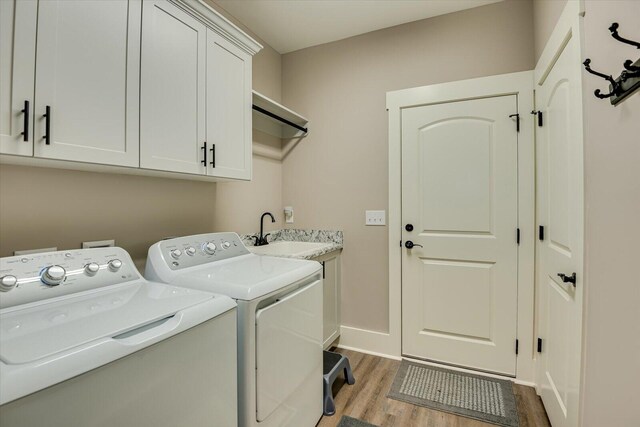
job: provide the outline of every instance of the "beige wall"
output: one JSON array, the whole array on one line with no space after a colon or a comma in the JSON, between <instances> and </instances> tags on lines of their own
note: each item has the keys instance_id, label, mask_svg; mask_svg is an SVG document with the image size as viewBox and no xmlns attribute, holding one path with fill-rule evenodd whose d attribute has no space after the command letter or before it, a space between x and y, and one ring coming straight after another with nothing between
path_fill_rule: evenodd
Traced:
<instances>
[{"instance_id":1,"label":"beige wall","mask_svg":"<svg viewBox=\"0 0 640 427\"><path fill-rule=\"evenodd\" d=\"M281 163L254 156L253 173L255 181L238 183L205 183L193 181L81 172L40 168L0 165L0 256L11 256L14 250L55 246L62 249L79 247L84 240L116 239L116 244L129 250L134 259L145 259L148 246L162 237L216 231L231 231L248 232L257 230L260 212L271 210L281 221ZM281 55L261 40L256 38L265 48L253 58L253 85L255 89L277 100L281 98ZM254 131L254 141L264 144L279 144L279 140ZM59 192L65 201L51 205L46 202L55 192ZM236 21L222 10L222 13L238 25ZM249 30L242 28L255 37Z\"/></svg>"},{"instance_id":2,"label":"beige wall","mask_svg":"<svg viewBox=\"0 0 640 427\"><path fill-rule=\"evenodd\" d=\"M592 92L596 89L607 90L608 85L598 78L584 72L585 152L585 256L585 289L586 303L585 316L583 422L584 427L617 426L638 426L638 385L640 381L640 277L638 270L640 249L640 92L615 108L608 101L596 99ZM585 40L583 55L592 59L599 69L617 76L625 59L638 59L638 49L613 41L607 28L614 22L619 22L621 34L635 40L640 39L640 2L635 0L619 1L597 1L587 0L584 24Z\"/></svg>"},{"instance_id":3,"label":"beige wall","mask_svg":"<svg viewBox=\"0 0 640 427\"><path fill-rule=\"evenodd\" d=\"M533 0L534 43L536 63L540 57L549 38L568 0Z\"/></svg>"},{"instance_id":4,"label":"beige wall","mask_svg":"<svg viewBox=\"0 0 640 427\"><path fill-rule=\"evenodd\" d=\"M253 160L253 177L251 182L233 182L217 184L217 189L215 203L215 231L237 231L241 233L247 233L259 231L259 220L262 213L268 211L274 214L276 220L276 224L265 223L265 228L270 229L283 228L282 203L282 162L254 155ZM282 91L281 66L281 55L240 22L227 12L213 0L206 0L210 5L258 41L264 46L263 50L253 58L253 88L259 92L276 101L281 101ZM264 145L280 149L281 139L254 130L253 135L254 145Z\"/></svg>"},{"instance_id":5,"label":"beige wall","mask_svg":"<svg viewBox=\"0 0 640 427\"><path fill-rule=\"evenodd\" d=\"M514 0L407 24L283 55L283 102L310 119L310 134L283 160L283 203L295 208L295 227L341 229L345 231L345 248L343 255L342 319L345 325L371 330L388 331L388 236L386 227L364 227L365 209L388 209L388 170L387 115L385 109L385 95L387 91L436 83L534 69L532 5L530 1Z\"/></svg>"},{"instance_id":6,"label":"beige wall","mask_svg":"<svg viewBox=\"0 0 640 427\"><path fill-rule=\"evenodd\" d=\"M82 241L93 240L115 239L116 243L129 251L134 259L144 258L149 245L165 237L211 231L213 226L216 185L208 183L180 180L26 167L0 165L0 256L13 255L13 250L42 248L55 246L60 249L79 248Z\"/></svg>"}]
</instances>

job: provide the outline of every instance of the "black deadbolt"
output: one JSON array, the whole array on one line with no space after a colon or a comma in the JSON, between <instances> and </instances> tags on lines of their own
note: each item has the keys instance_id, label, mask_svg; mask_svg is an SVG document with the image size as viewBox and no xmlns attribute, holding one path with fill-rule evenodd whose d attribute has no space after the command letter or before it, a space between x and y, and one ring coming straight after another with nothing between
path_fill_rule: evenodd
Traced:
<instances>
[{"instance_id":1,"label":"black deadbolt","mask_svg":"<svg viewBox=\"0 0 640 427\"><path fill-rule=\"evenodd\" d=\"M405 230L409 232L413 231L414 228L412 224L408 224L405 226Z\"/></svg>"}]
</instances>

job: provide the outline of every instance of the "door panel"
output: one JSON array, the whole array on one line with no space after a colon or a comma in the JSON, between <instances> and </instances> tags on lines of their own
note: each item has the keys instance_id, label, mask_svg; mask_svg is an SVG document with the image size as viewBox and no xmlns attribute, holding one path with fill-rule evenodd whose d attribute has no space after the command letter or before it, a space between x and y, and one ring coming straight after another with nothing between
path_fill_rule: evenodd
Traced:
<instances>
[{"instance_id":1,"label":"door panel","mask_svg":"<svg viewBox=\"0 0 640 427\"><path fill-rule=\"evenodd\" d=\"M35 118L35 155L41 157L138 167L139 150L138 127L139 81L139 61L141 6L141 0L99 0L93 1L52 0L39 2L38 11ZM44 115L46 106L51 106L51 125L50 145L46 145L43 138L46 133Z\"/></svg>"},{"instance_id":2,"label":"door panel","mask_svg":"<svg viewBox=\"0 0 640 427\"><path fill-rule=\"evenodd\" d=\"M322 356L322 281L317 281L278 300L271 305L256 311L256 387L257 409L256 418L258 422L266 420L270 415L289 400L291 395L305 382L318 381L318 390L321 386Z\"/></svg>"},{"instance_id":3,"label":"door panel","mask_svg":"<svg viewBox=\"0 0 640 427\"><path fill-rule=\"evenodd\" d=\"M515 375L516 360L515 349L517 318L517 251L516 233L518 216L517 173L517 136L515 124L508 116L517 112L516 96L497 97L410 108L402 112L402 214L404 224L413 223L414 231L403 231L403 241L410 240L421 246L403 250L402 278L403 288L403 354L409 356L511 375Z\"/></svg>"},{"instance_id":4,"label":"door panel","mask_svg":"<svg viewBox=\"0 0 640 427\"><path fill-rule=\"evenodd\" d=\"M0 153L29 156L33 155L33 131L35 48L36 39L37 5L36 0L1 0L0 5ZM26 139L23 133L26 119L28 124ZM29 104L28 112L23 112L26 100Z\"/></svg>"},{"instance_id":5,"label":"door panel","mask_svg":"<svg viewBox=\"0 0 640 427\"><path fill-rule=\"evenodd\" d=\"M561 46L547 76L536 91L536 106L544 114L544 126L538 127L536 135L538 178L537 212L539 223L545 227L545 240L537 243L539 311L538 324L539 335L543 340L543 351L539 358L537 381L541 392L541 396L552 424L558 427L577 427L581 348L582 296L582 226L583 222L582 205L582 157L580 75L580 57L577 39L571 35L565 45ZM561 280L557 273L571 275L574 271L578 275L576 287Z\"/></svg>"},{"instance_id":6,"label":"door panel","mask_svg":"<svg viewBox=\"0 0 640 427\"><path fill-rule=\"evenodd\" d=\"M165 0L144 1L144 13L142 43L141 86L141 167L145 168L196 174L204 174L206 169L202 162L205 154L203 150L205 139L205 46L206 26Z\"/></svg>"},{"instance_id":7,"label":"door panel","mask_svg":"<svg viewBox=\"0 0 640 427\"><path fill-rule=\"evenodd\" d=\"M251 133L251 56L227 41L211 30L207 30L207 124L206 129L208 142L215 145L215 164L209 163L207 174L227 178L250 179L252 154Z\"/></svg>"}]
</instances>

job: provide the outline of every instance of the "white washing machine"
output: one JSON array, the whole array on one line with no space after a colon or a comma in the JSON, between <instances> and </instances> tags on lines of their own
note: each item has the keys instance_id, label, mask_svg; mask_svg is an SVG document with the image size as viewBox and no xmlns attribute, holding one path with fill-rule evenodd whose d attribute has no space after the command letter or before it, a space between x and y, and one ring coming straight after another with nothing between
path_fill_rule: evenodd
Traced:
<instances>
[{"instance_id":1,"label":"white washing machine","mask_svg":"<svg viewBox=\"0 0 640 427\"><path fill-rule=\"evenodd\" d=\"M0 425L8 427L48 427L167 426L237 427L236 405L237 401L236 304L228 297L190 289L149 282L139 274L126 250L111 248L73 250L0 258L0 406Z\"/></svg>"},{"instance_id":2,"label":"white washing machine","mask_svg":"<svg viewBox=\"0 0 640 427\"><path fill-rule=\"evenodd\" d=\"M281 427L285 426L314 427L322 415L322 374L323 302L321 265L314 261L270 257L251 254L235 233L213 233L171 239L156 243L149 250L145 274L148 279L227 295L238 303L238 362L239 423L240 427Z\"/></svg>"}]
</instances>

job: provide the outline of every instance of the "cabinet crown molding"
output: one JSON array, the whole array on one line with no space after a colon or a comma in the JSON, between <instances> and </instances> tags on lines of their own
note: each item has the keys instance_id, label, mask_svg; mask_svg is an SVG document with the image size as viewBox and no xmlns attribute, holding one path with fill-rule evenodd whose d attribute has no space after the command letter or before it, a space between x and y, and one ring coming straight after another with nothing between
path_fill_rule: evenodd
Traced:
<instances>
[{"instance_id":1,"label":"cabinet crown molding","mask_svg":"<svg viewBox=\"0 0 640 427\"><path fill-rule=\"evenodd\" d=\"M214 30L227 40L241 48L252 56L262 50L263 46L210 6L203 0L168 0L192 15Z\"/></svg>"}]
</instances>

